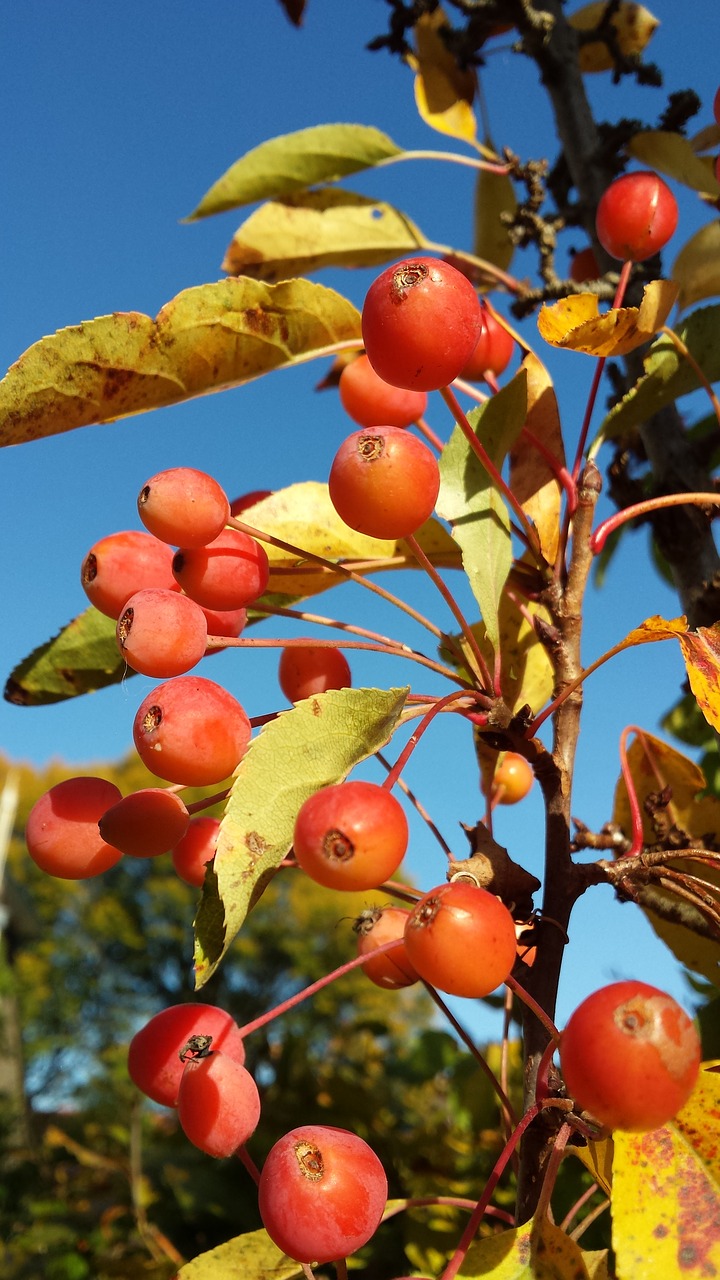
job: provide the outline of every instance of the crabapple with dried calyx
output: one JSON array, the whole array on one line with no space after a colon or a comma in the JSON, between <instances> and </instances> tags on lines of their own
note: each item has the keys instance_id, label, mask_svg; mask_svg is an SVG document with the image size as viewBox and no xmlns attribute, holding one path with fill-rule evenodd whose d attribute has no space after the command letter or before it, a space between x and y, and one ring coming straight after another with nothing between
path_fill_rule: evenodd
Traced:
<instances>
[{"instance_id":1,"label":"crabapple with dried calyx","mask_svg":"<svg viewBox=\"0 0 720 1280\"><path fill-rule=\"evenodd\" d=\"M642 262L662 249L674 233L678 222L678 206L672 191L658 175L651 171L641 171L622 175L605 190L598 204L596 216L596 228L599 241L608 254L623 261Z\"/></svg>"},{"instance_id":2,"label":"crabapple with dried calyx","mask_svg":"<svg viewBox=\"0 0 720 1280\"><path fill-rule=\"evenodd\" d=\"M340 446L332 463L328 483L330 499L340 518L352 529L372 537L395 540L414 534L433 512L439 491L440 475L436 458L424 443L403 429L392 427L378 427L353 433Z\"/></svg>"},{"instance_id":3,"label":"crabapple with dried calyx","mask_svg":"<svg viewBox=\"0 0 720 1280\"><path fill-rule=\"evenodd\" d=\"M408 960L404 943L404 930L410 913L409 909L393 906L368 908L354 921L353 928L357 935L357 954L367 956L367 961L362 967L364 973L375 985L388 989L399 989L413 984L419 980L419 975ZM398 946L390 951L375 956L376 949L393 940L397 940Z\"/></svg>"},{"instance_id":4,"label":"crabapple with dried calyx","mask_svg":"<svg viewBox=\"0 0 720 1280\"><path fill-rule=\"evenodd\" d=\"M407 957L423 979L447 994L470 997L487 996L508 978L515 962L517 947L515 924L507 907L493 894L467 881L459 879L430 890L412 909L404 933Z\"/></svg>"},{"instance_id":5,"label":"crabapple with dried calyx","mask_svg":"<svg viewBox=\"0 0 720 1280\"><path fill-rule=\"evenodd\" d=\"M266 588L269 576L269 565L267 555L262 545L249 535L239 530L229 528L222 531L214 540L202 547L179 548L173 557L172 572L179 587L198 604L213 610L230 611L245 607L262 595Z\"/></svg>"},{"instance_id":6,"label":"crabapple with dried calyx","mask_svg":"<svg viewBox=\"0 0 720 1280\"><path fill-rule=\"evenodd\" d=\"M144 525L154 536L167 543L187 547L203 546L215 539L225 526L230 515L230 503L222 487L208 474L191 467L176 467L158 473L149 479L140 491L137 501L138 513Z\"/></svg>"},{"instance_id":7,"label":"crabapple with dried calyx","mask_svg":"<svg viewBox=\"0 0 720 1280\"><path fill-rule=\"evenodd\" d=\"M408 825L404 811L398 800L385 788L371 782L353 780L327 786L312 794L301 806L295 822L293 844L298 863L313 880L327 888L360 891L377 888L397 870L407 849Z\"/></svg>"},{"instance_id":8,"label":"crabapple with dried calyx","mask_svg":"<svg viewBox=\"0 0 720 1280\"><path fill-rule=\"evenodd\" d=\"M180 1055L194 1036L202 1035L211 1037L213 1047L243 1065L245 1058L244 1042L237 1024L230 1014L216 1006L199 1002L172 1005L156 1013L133 1037L128 1048L128 1071L133 1083L148 1097L159 1104L169 1107L176 1107L184 1065Z\"/></svg>"},{"instance_id":9,"label":"crabapple with dried calyx","mask_svg":"<svg viewBox=\"0 0 720 1280\"><path fill-rule=\"evenodd\" d=\"M121 799L121 792L115 784L99 777L79 776L55 784L35 802L27 819L25 837L29 855L40 869L55 877L74 880L89 878L101 874L117 863L122 856L122 851L104 841L97 825L104 813Z\"/></svg>"},{"instance_id":10,"label":"crabapple with dried calyx","mask_svg":"<svg viewBox=\"0 0 720 1280\"><path fill-rule=\"evenodd\" d=\"M129 597L117 621L116 638L120 653L137 673L158 678L169 678L186 672L196 665L206 653L208 633L206 616L200 605L178 591L159 588L144 588Z\"/></svg>"},{"instance_id":11,"label":"crabapple with dried calyx","mask_svg":"<svg viewBox=\"0 0 720 1280\"><path fill-rule=\"evenodd\" d=\"M260 1118L260 1098L255 1081L244 1065L225 1053L211 1048L208 1052L186 1057L179 1088L177 1104L178 1119L185 1134L195 1147L216 1158L227 1158L246 1142L256 1128Z\"/></svg>"},{"instance_id":12,"label":"crabapple with dried calyx","mask_svg":"<svg viewBox=\"0 0 720 1280\"><path fill-rule=\"evenodd\" d=\"M137 752L149 771L166 781L186 786L204 786L218 783L231 776L243 756L251 736L250 722L239 702L221 686L202 677L178 676L159 685L146 696L137 711L133 725L133 738Z\"/></svg>"},{"instance_id":13,"label":"crabapple with dried calyx","mask_svg":"<svg viewBox=\"0 0 720 1280\"><path fill-rule=\"evenodd\" d=\"M701 1057L700 1038L690 1018L671 996L644 982L627 980L607 985L586 998L572 1014L560 1038L560 1066L569 1093L579 1107L589 1112L605 1127L632 1132L648 1132L667 1124L688 1101L698 1076Z\"/></svg>"},{"instance_id":14,"label":"crabapple with dried calyx","mask_svg":"<svg viewBox=\"0 0 720 1280\"><path fill-rule=\"evenodd\" d=\"M380 1222L387 1200L387 1179L380 1160L364 1140L347 1130L318 1125L307 1125L289 1131L271 1148L262 1169L258 1189L259 1209L265 1229L274 1243L290 1257L301 1262L327 1263L356 1252L373 1236Z\"/></svg>"},{"instance_id":15,"label":"crabapple with dried calyx","mask_svg":"<svg viewBox=\"0 0 720 1280\"><path fill-rule=\"evenodd\" d=\"M330 646L308 645L295 645L282 648L278 668L278 679L282 691L289 701L294 703L319 693L350 687L352 682L349 664L340 649Z\"/></svg>"},{"instance_id":16,"label":"crabapple with dried calyx","mask_svg":"<svg viewBox=\"0 0 720 1280\"><path fill-rule=\"evenodd\" d=\"M375 371L366 354L362 354L343 368L337 385L341 402L346 414L362 427L391 426L405 428L424 416L427 405L427 394L423 391L415 391L393 386L383 380Z\"/></svg>"},{"instance_id":17,"label":"crabapple with dried calyx","mask_svg":"<svg viewBox=\"0 0 720 1280\"><path fill-rule=\"evenodd\" d=\"M219 819L206 815L191 818L186 832L172 851L172 860L175 871L181 879L191 886L200 888L203 884L207 865L215 856L220 825Z\"/></svg>"},{"instance_id":18,"label":"crabapple with dried calyx","mask_svg":"<svg viewBox=\"0 0 720 1280\"><path fill-rule=\"evenodd\" d=\"M490 787L490 797L493 804L512 805L525 798L533 785L534 777L532 768L526 759L516 752L505 752L496 767Z\"/></svg>"},{"instance_id":19,"label":"crabapple with dried calyx","mask_svg":"<svg viewBox=\"0 0 720 1280\"><path fill-rule=\"evenodd\" d=\"M142 588L157 587L177 592L181 589L172 575L173 549L147 532L130 530L110 534L96 542L84 558L81 568L81 584L91 604L107 616L117 619L130 596Z\"/></svg>"},{"instance_id":20,"label":"crabapple with dried calyx","mask_svg":"<svg viewBox=\"0 0 720 1280\"><path fill-rule=\"evenodd\" d=\"M102 839L128 856L139 858L151 858L170 851L186 833L190 819L185 803L177 793L163 788L144 788L125 796L103 814L97 823Z\"/></svg>"},{"instance_id":21,"label":"crabapple with dried calyx","mask_svg":"<svg viewBox=\"0 0 720 1280\"><path fill-rule=\"evenodd\" d=\"M376 373L393 386L419 391L428 391L447 386L456 378L472 354L480 334L481 320L480 306L473 286L463 274L447 262L431 258L408 259L386 269L370 286L362 311L362 334L367 356Z\"/></svg>"}]
</instances>

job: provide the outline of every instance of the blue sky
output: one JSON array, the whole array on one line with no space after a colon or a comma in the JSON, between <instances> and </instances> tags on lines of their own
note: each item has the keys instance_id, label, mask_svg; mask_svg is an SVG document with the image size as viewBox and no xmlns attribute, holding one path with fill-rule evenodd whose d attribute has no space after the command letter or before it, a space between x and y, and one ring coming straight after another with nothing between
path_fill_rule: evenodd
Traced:
<instances>
[{"instance_id":1,"label":"blue sky","mask_svg":"<svg viewBox=\"0 0 720 1280\"><path fill-rule=\"evenodd\" d=\"M239 156L268 137L327 120L377 125L406 148L444 145L415 115L410 74L387 55L366 53L364 45L384 28L387 8L380 0L340 5L333 0L310 0L304 30L293 30L276 3L253 5L224 0L91 5L88 0L27 0L7 14L0 60L0 101L6 123L2 162L4 196L0 213L0 374L36 339L65 325L121 309L154 313L184 287L220 278L223 253L242 215L231 213L190 226L180 223L210 185ZM78 568L90 544L113 529L136 527L135 496L147 477L170 465L195 465L213 474L231 494L324 477L347 427L334 396L313 393L322 369L311 364L237 390L113 424L76 431L3 452L0 483L4 539L0 670L3 680L17 662L85 607ZM574 811L593 828L610 818L620 731L630 721L655 731L661 714L675 700L684 672L674 644L631 651L588 682ZM134 709L151 684L139 678L121 687L59 706L26 710L0 703L0 752L40 765L59 757L85 768L127 752ZM633 973L685 996L676 966L605 889L579 904L561 997L561 1012L603 981ZM395 202L435 240L467 246L470 241L472 188L468 170L408 163L352 180L352 188ZM680 608L647 563L644 532L625 540L603 590L589 601L585 646L587 663L651 613L675 617ZM418 750L408 778L451 840L458 842L458 822L473 822L482 811L467 729L444 723ZM652 7L661 21L651 52L667 73L667 89L694 86L706 105L697 125L709 122L717 78L717 0L698 0L679 17L676 2L661 0ZM530 66L505 49L492 56L482 76L494 139L528 158L552 152L550 117ZM280 704L273 652L222 654L213 671L256 716ZM541 865L539 797L533 795L525 805L499 814L496 835L535 872ZM574 442L593 368L585 357L567 355L553 361L565 430ZM589 84L597 111L656 119L664 104L662 91L626 85L616 95L605 74ZM410 866L425 888L443 867L426 835L417 829ZM356 684L402 683L409 673L388 662L353 665ZM361 303L373 273L324 272L319 278ZM683 222L672 252L708 217L694 197L679 191ZM440 432L448 428L439 400L427 415ZM431 594L410 574L407 587L429 604ZM337 592L331 609L342 613L345 597Z\"/></svg>"}]
</instances>

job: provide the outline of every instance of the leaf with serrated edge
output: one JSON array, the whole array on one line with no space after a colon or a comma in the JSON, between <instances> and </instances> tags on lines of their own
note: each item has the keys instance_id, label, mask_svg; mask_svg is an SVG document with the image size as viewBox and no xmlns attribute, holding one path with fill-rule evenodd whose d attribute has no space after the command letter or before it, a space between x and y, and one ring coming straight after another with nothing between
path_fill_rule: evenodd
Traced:
<instances>
[{"instance_id":1,"label":"leaf with serrated edge","mask_svg":"<svg viewBox=\"0 0 720 1280\"><path fill-rule=\"evenodd\" d=\"M720 1182L717 1155L720 1138L720 1077L701 1069L696 1094L671 1123L645 1135L616 1132L614 1136L613 1219L613 1245L620 1277L702 1277L720 1274Z\"/></svg>"},{"instance_id":2,"label":"leaf with serrated edge","mask_svg":"<svg viewBox=\"0 0 720 1280\"><path fill-rule=\"evenodd\" d=\"M613 308L602 315L599 310L599 300L596 295L589 293L574 294L550 306L543 306L538 317L538 331L549 345L598 357L610 357L628 354L649 341L665 324L678 295L678 287L672 281L658 280L645 286L640 307Z\"/></svg>"},{"instance_id":3,"label":"leaf with serrated edge","mask_svg":"<svg viewBox=\"0 0 720 1280\"><path fill-rule=\"evenodd\" d=\"M679 286L678 307L683 310L701 300L720 294L720 220L715 219L695 234L684 246L675 260L671 273L673 281Z\"/></svg>"},{"instance_id":4,"label":"leaf with serrated edge","mask_svg":"<svg viewBox=\"0 0 720 1280\"><path fill-rule=\"evenodd\" d=\"M713 161L708 157L706 161L699 157L690 141L678 133L657 130L642 132L634 135L626 146L630 154L650 168L665 174L695 191L712 195L715 199L720 193L720 184L714 174Z\"/></svg>"},{"instance_id":5,"label":"leaf with serrated edge","mask_svg":"<svg viewBox=\"0 0 720 1280\"><path fill-rule=\"evenodd\" d=\"M209 980L251 909L292 845L294 823L303 801L321 787L344 780L353 767L382 748L392 735L404 707L408 689L379 690L351 688L331 691L306 699L264 726L250 746L237 770L222 822L212 872L207 875L195 924L195 963L196 989Z\"/></svg>"},{"instance_id":6,"label":"leaf with serrated edge","mask_svg":"<svg viewBox=\"0 0 720 1280\"><path fill-rule=\"evenodd\" d=\"M57 636L36 649L14 668L6 683L4 695L6 700L22 706L38 706L58 702L120 682L129 670L118 649L116 638L116 622L91 606L67 625Z\"/></svg>"},{"instance_id":7,"label":"leaf with serrated edge","mask_svg":"<svg viewBox=\"0 0 720 1280\"><path fill-rule=\"evenodd\" d=\"M313 272L326 267L371 267L380 265L427 246L427 241L411 220L391 205L341 190L326 188L280 201L266 202L241 225L228 248L222 267L231 275L242 275L271 282Z\"/></svg>"},{"instance_id":8,"label":"leaf with serrated edge","mask_svg":"<svg viewBox=\"0 0 720 1280\"><path fill-rule=\"evenodd\" d=\"M590 450L590 456L594 456L603 442L648 420L661 409L675 400L698 389L700 384L692 367L680 354L668 335L659 335L643 358L645 374L606 417ZM715 305L692 313L683 324L674 326L675 331L711 383L720 379L720 305Z\"/></svg>"},{"instance_id":9,"label":"leaf with serrated edge","mask_svg":"<svg viewBox=\"0 0 720 1280\"><path fill-rule=\"evenodd\" d=\"M270 371L326 354L339 343L360 339L360 313L347 299L322 285L302 279L269 285L242 277L186 289L165 305L154 320L140 313L117 313L59 331L28 348L0 382L0 445L17 444L98 422L107 422L245 383Z\"/></svg>"},{"instance_id":10,"label":"leaf with serrated edge","mask_svg":"<svg viewBox=\"0 0 720 1280\"><path fill-rule=\"evenodd\" d=\"M505 502L457 425L440 459L441 487L435 510L452 524L454 537L461 549L464 568L479 606L488 637L495 653L499 647L498 607L512 562L510 520ZM503 389L468 416L470 423L492 461L498 469L522 430L527 410L527 375L522 369Z\"/></svg>"},{"instance_id":11,"label":"leaf with serrated edge","mask_svg":"<svg viewBox=\"0 0 720 1280\"><path fill-rule=\"evenodd\" d=\"M237 160L206 193L187 221L195 220L266 199L275 199L325 183L336 181L381 163L397 159L405 153L388 136L376 128L359 124L337 123L310 127L265 141Z\"/></svg>"},{"instance_id":12,"label":"leaf with serrated edge","mask_svg":"<svg viewBox=\"0 0 720 1280\"><path fill-rule=\"evenodd\" d=\"M228 1280L232 1277L240 1277L244 1280L291 1280L304 1274L301 1264L289 1258L272 1242L264 1228L237 1237L199 1255L181 1267L175 1280Z\"/></svg>"},{"instance_id":13,"label":"leaf with serrated edge","mask_svg":"<svg viewBox=\"0 0 720 1280\"><path fill-rule=\"evenodd\" d=\"M702 795L707 785L702 769L689 758L644 730L631 744L627 754L627 760L642 815L644 844L657 844L658 836L651 819L645 808L645 799L671 787L671 799L664 814L669 825L676 824L692 838L698 847L717 847L720 843L720 800L712 795ZM720 987L720 943L707 936L703 918L690 903L683 905L683 917L687 923L674 923L648 907L642 906L652 928L685 966L704 975L711 982ZM612 819L627 835L631 830L631 815L625 782L620 775L616 787ZM720 869L683 859L680 851L672 864L673 868L699 876L713 885L720 886ZM656 887L653 891L664 904L677 903L677 899L668 891Z\"/></svg>"},{"instance_id":14,"label":"leaf with serrated edge","mask_svg":"<svg viewBox=\"0 0 720 1280\"><path fill-rule=\"evenodd\" d=\"M510 453L510 487L526 513L535 524L543 554L550 565L554 563L559 545L562 486L542 454L528 439L521 436ZM522 368L526 370L528 381L528 405L525 425L535 438L539 439L562 466L566 463L557 400L551 378L546 368L532 352L524 357Z\"/></svg>"},{"instance_id":15,"label":"leaf with serrated edge","mask_svg":"<svg viewBox=\"0 0 720 1280\"><path fill-rule=\"evenodd\" d=\"M478 1280L482 1277L494 1280L520 1280L525 1277L535 1280L594 1280L609 1280L606 1251L586 1252L559 1227L545 1219L541 1222L529 1222L513 1230L500 1232L471 1244L461 1268L462 1280Z\"/></svg>"}]
</instances>

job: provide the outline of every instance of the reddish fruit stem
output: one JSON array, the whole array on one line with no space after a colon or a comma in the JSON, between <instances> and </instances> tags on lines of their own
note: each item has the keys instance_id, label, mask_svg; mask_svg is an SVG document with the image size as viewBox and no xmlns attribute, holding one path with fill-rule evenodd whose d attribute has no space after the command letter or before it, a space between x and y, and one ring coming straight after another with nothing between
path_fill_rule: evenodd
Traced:
<instances>
[{"instance_id":1,"label":"reddish fruit stem","mask_svg":"<svg viewBox=\"0 0 720 1280\"><path fill-rule=\"evenodd\" d=\"M488 669L476 638L454 597L444 581L420 546L413 534L405 538L408 545L418 561L438 590L451 611L460 628L475 661L476 671L480 678L485 691L489 693L493 687Z\"/></svg>"},{"instance_id":2,"label":"reddish fruit stem","mask_svg":"<svg viewBox=\"0 0 720 1280\"><path fill-rule=\"evenodd\" d=\"M615 513L600 524L590 537L590 547L594 555L601 552L609 535L617 528L628 521L647 514L655 510L678 505L715 506L720 507L720 497L717 493L697 492L664 495L633 504Z\"/></svg>"},{"instance_id":3,"label":"reddish fruit stem","mask_svg":"<svg viewBox=\"0 0 720 1280\"><path fill-rule=\"evenodd\" d=\"M414 1197L403 1200L394 1200L390 1206L383 1215L382 1221L385 1222L400 1213L412 1208L447 1206L474 1211L477 1201L460 1197L444 1196L427 1196L425 1197ZM513 1215L507 1211L493 1206L488 1206L486 1210L487 1216L495 1217L512 1227L515 1223Z\"/></svg>"},{"instance_id":4,"label":"reddish fruit stem","mask_svg":"<svg viewBox=\"0 0 720 1280\"><path fill-rule=\"evenodd\" d=\"M515 994L535 1015L548 1033L555 1046L559 1041L559 1033L552 1020L542 1008L518 981L511 974L506 980L506 984Z\"/></svg>"},{"instance_id":5,"label":"reddish fruit stem","mask_svg":"<svg viewBox=\"0 0 720 1280\"><path fill-rule=\"evenodd\" d=\"M620 760L622 777L626 787L631 814L632 828L632 843L630 849L622 856L629 857L638 855L642 850L644 844L642 816L636 790L628 762L626 746L628 734L635 733L642 737L642 731L634 725L629 725L622 732L620 742Z\"/></svg>"},{"instance_id":6,"label":"reddish fruit stem","mask_svg":"<svg viewBox=\"0 0 720 1280\"><path fill-rule=\"evenodd\" d=\"M465 1028L459 1022L447 1005L439 992L427 982L422 982L428 993L470 1052L487 1077L502 1106L503 1113L509 1125L516 1125L518 1122L516 1113L507 1094Z\"/></svg>"},{"instance_id":7,"label":"reddish fruit stem","mask_svg":"<svg viewBox=\"0 0 720 1280\"><path fill-rule=\"evenodd\" d=\"M465 436L472 450L487 472L498 491L516 514L529 546L541 564L542 556L536 530L515 496L492 461L470 425L466 416L451 387L443 387L440 391L456 422Z\"/></svg>"},{"instance_id":8,"label":"reddish fruit stem","mask_svg":"<svg viewBox=\"0 0 720 1280\"><path fill-rule=\"evenodd\" d=\"M244 1144L235 1150L235 1154L244 1166L257 1186L260 1180L260 1172L252 1158L249 1154Z\"/></svg>"},{"instance_id":9,"label":"reddish fruit stem","mask_svg":"<svg viewBox=\"0 0 720 1280\"><path fill-rule=\"evenodd\" d=\"M466 690L461 691L455 691L438 699L434 704L424 715L395 762L382 784L383 789L390 790L398 779L410 756L418 744L420 739L430 725L435 716L446 709L448 705L461 698L465 699L469 696Z\"/></svg>"},{"instance_id":10,"label":"reddish fruit stem","mask_svg":"<svg viewBox=\"0 0 720 1280\"><path fill-rule=\"evenodd\" d=\"M420 434L422 434L429 444L431 444L441 454L444 447L444 443L440 438L423 418L419 418L416 422L415 425Z\"/></svg>"}]
</instances>

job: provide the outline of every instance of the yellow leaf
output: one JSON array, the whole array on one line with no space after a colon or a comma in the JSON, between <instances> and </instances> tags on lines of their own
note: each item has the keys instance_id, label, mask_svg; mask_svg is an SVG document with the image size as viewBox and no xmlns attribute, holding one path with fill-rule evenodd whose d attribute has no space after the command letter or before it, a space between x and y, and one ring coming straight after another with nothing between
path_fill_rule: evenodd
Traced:
<instances>
[{"instance_id":1,"label":"yellow leaf","mask_svg":"<svg viewBox=\"0 0 720 1280\"><path fill-rule=\"evenodd\" d=\"M622 0L611 20L619 50L624 57L641 55L658 26L659 22L650 11L640 4ZM600 40L582 45L579 51L579 67L585 73L595 73L614 69L615 63L607 43ZM608 6L607 0L595 0L568 17L568 23L578 32L591 31L599 25Z\"/></svg>"},{"instance_id":2,"label":"yellow leaf","mask_svg":"<svg viewBox=\"0 0 720 1280\"><path fill-rule=\"evenodd\" d=\"M696 1092L672 1124L643 1135L616 1132L613 1189L613 1242L619 1276L642 1280L683 1276L687 1280L697 1280L720 1273L720 1188L717 1152L720 1144L720 1078L702 1070Z\"/></svg>"},{"instance_id":3,"label":"yellow leaf","mask_svg":"<svg viewBox=\"0 0 720 1280\"><path fill-rule=\"evenodd\" d=\"M549 564L554 564L559 542L562 487L543 455L527 438L521 435L510 456L510 483L512 490L535 525L540 541L542 552ZM528 409L525 426L557 458L559 466L565 464L565 455L556 396L550 376L546 368L534 354L530 353L524 359L522 367L527 371Z\"/></svg>"},{"instance_id":4,"label":"yellow leaf","mask_svg":"<svg viewBox=\"0 0 720 1280\"><path fill-rule=\"evenodd\" d=\"M720 295L720 220L715 219L697 232L683 247L676 259L671 272L672 281L679 286L678 307L684 309L705 298Z\"/></svg>"},{"instance_id":5,"label":"yellow leaf","mask_svg":"<svg viewBox=\"0 0 720 1280\"><path fill-rule=\"evenodd\" d=\"M632 137L627 146L629 153L648 167L663 173L696 191L717 197L720 193L720 185L715 177L713 159L698 157L692 143L680 134L666 131L643 131Z\"/></svg>"},{"instance_id":6,"label":"yellow leaf","mask_svg":"<svg viewBox=\"0 0 720 1280\"><path fill-rule=\"evenodd\" d=\"M471 1280L485 1276L489 1280L591 1280L607 1280L608 1274L604 1253L587 1253L560 1228L546 1219L527 1223L514 1230L500 1232L471 1244L459 1274Z\"/></svg>"},{"instance_id":7,"label":"yellow leaf","mask_svg":"<svg viewBox=\"0 0 720 1280\"><path fill-rule=\"evenodd\" d=\"M691 631L678 637L685 661L690 687L705 718L715 730L720 730L720 622L710 627L698 627L696 632Z\"/></svg>"},{"instance_id":8,"label":"yellow leaf","mask_svg":"<svg viewBox=\"0 0 720 1280\"><path fill-rule=\"evenodd\" d=\"M473 251L476 256L493 264L503 270L507 270L513 257L515 247L509 235L509 229L501 215L515 213L517 202L513 183L508 174L499 174L483 169L478 176L475 193L474 216L474 240Z\"/></svg>"},{"instance_id":9,"label":"yellow leaf","mask_svg":"<svg viewBox=\"0 0 720 1280\"><path fill-rule=\"evenodd\" d=\"M475 72L459 70L455 60L448 51L439 33L441 28L450 26L444 13L439 6L434 12L421 15L415 25L416 47L415 54L406 58L415 73L414 91L417 108L423 120L435 130L470 143L475 144L477 128L472 106L476 85Z\"/></svg>"},{"instance_id":10,"label":"yellow leaf","mask_svg":"<svg viewBox=\"0 0 720 1280\"><path fill-rule=\"evenodd\" d=\"M269 371L318 356L337 343L360 338L360 316L355 307L334 291L307 280L286 281L274 286L240 277L189 288L168 302L154 319L135 311L101 317L47 336L28 349L0 380L0 445L15 444L95 423L111 421L249 381Z\"/></svg>"},{"instance_id":11,"label":"yellow leaf","mask_svg":"<svg viewBox=\"0 0 720 1280\"><path fill-rule=\"evenodd\" d=\"M585 1145L576 1147L569 1147L568 1152L581 1160L606 1195L611 1196L612 1189L613 1139L609 1137L601 1140L589 1140Z\"/></svg>"},{"instance_id":12,"label":"yellow leaf","mask_svg":"<svg viewBox=\"0 0 720 1280\"><path fill-rule=\"evenodd\" d=\"M181 1267L176 1280L220 1280L234 1276L249 1280L287 1280L304 1275L302 1266L288 1257L270 1239L263 1228L237 1237L207 1252L201 1254Z\"/></svg>"},{"instance_id":13,"label":"yellow leaf","mask_svg":"<svg viewBox=\"0 0 720 1280\"><path fill-rule=\"evenodd\" d=\"M678 287L670 281L658 280L645 286L640 307L614 308L601 315L597 296L589 293L572 295L551 306L543 306L538 319L538 328L541 335L550 345L595 356L617 356L627 354L649 341L665 324L678 293Z\"/></svg>"}]
</instances>

